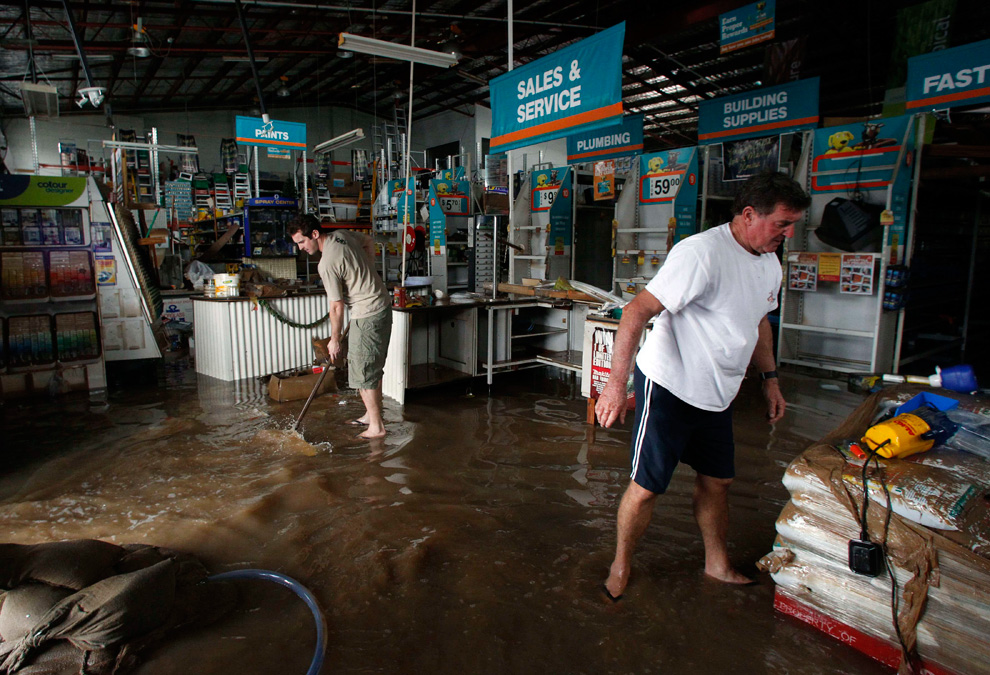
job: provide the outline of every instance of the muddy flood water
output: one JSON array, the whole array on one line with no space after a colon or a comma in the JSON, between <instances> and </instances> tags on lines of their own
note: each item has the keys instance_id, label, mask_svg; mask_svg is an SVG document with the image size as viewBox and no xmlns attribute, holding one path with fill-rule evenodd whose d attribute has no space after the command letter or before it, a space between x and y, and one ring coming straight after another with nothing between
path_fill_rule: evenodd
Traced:
<instances>
[{"instance_id":1,"label":"muddy flood water","mask_svg":"<svg viewBox=\"0 0 990 675\"><path fill-rule=\"evenodd\" d=\"M411 393L405 407L385 402L389 436L379 443L355 440L358 429L345 423L362 412L358 395L348 390L316 399L302 427L305 442L286 433L303 402L271 403L261 384L227 383L196 375L186 360L169 362L154 381L111 392L108 403L8 403L0 408L5 427L0 478L0 542L31 543L79 538L159 545L191 552L215 572L251 567L275 570L299 580L316 595L327 617L328 641L323 673L757 673L802 674L891 672L849 648L773 610L773 580L760 574L758 586L728 587L704 578L702 545L691 513L692 470L680 467L638 550L632 582L618 605L606 603L599 589L613 556L616 506L628 479L630 418L624 427L594 432L584 423L585 402L566 382L546 380L530 371L497 379L490 396L484 383ZM863 398L816 379L786 374L782 384L791 408L775 429L766 425L758 383L747 381L736 404L737 478L730 495L730 554L741 571L756 576L755 561L772 548L775 521L788 496L780 481L789 460L840 422ZM177 636L150 653L140 675L186 673L306 673L316 635L310 611L289 591L266 581L245 581L236 611L209 627Z\"/></svg>"}]
</instances>

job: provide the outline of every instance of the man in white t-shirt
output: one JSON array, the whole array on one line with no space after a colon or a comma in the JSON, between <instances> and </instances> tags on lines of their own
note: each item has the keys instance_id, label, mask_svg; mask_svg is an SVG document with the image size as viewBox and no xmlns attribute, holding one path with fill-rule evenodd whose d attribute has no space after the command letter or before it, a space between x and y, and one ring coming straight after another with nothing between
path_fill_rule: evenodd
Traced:
<instances>
[{"instance_id":1,"label":"man in white t-shirt","mask_svg":"<svg viewBox=\"0 0 990 675\"><path fill-rule=\"evenodd\" d=\"M382 379L391 330L391 305L389 293L374 265L374 243L367 235L342 229L328 232L322 230L317 219L311 215L300 215L287 226L287 232L295 244L309 255L321 252L318 270L328 296L331 334L327 347L331 363L336 361L342 349L344 307L349 308L350 318L348 333L348 384L359 391L366 410L364 415L347 423L357 426L368 427L357 436L368 439L385 437L386 431L382 415Z\"/></svg>"},{"instance_id":2,"label":"man in white t-shirt","mask_svg":"<svg viewBox=\"0 0 990 675\"><path fill-rule=\"evenodd\" d=\"M751 361L760 371L771 425L782 417L786 405L778 385L768 313L775 309L783 272L775 252L810 206L810 198L795 181L781 173L765 173L746 181L735 199L732 222L682 240L672 248L662 268L644 290L625 306L615 340L610 377L595 407L598 420L605 428L625 419L628 375L645 325L656 316L653 327L635 361L636 417L633 433L631 480L619 505L616 554L603 590L608 598L617 602L628 583L634 546L648 526L657 497L666 490L676 465L681 461L695 469L694 511L705 545L705 574L726 583L744 584L752 581L731 566L727 552L728 490L735 474L731 406Z\"/></svg>"}]
</instances>

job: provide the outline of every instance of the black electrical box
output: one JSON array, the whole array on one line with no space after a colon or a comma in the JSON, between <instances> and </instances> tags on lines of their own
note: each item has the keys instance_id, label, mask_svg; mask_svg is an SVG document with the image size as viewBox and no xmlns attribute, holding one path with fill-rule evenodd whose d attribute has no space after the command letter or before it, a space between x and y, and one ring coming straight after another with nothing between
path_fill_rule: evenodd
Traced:
<instances>
[{"instance_id":1,"label":"black electrical box","mask_svg":"<svg viewBox=\"0 0 990 675\"><path fill-rule=\"evenodd\" d=\"M881 546L874 542L859 540L850 540L848 548L849 552L849 569L858 574L875 577L879 575L883 568L883 551Z\"/></svg>"}]
</instances>

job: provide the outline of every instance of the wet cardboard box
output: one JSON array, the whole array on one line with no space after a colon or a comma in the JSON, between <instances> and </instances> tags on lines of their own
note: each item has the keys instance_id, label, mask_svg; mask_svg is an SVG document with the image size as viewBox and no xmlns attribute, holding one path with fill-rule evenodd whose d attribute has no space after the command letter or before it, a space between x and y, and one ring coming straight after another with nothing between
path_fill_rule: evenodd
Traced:
<instances>
[{"instance_id":1,"label":"wet cardboard box","mask_svg":"<svg viewBox=\"0 0 990 675\"><path fill-rule=\"evenodd\" d=\"M321 373L308 370L301 370L294 373L288 373L272 375L269 382L269 396L274 400L282 402L307 399L319 380ZM320 388L318 395L337 390L334 373L331 368L327 373Z\"/></svg>"}]
</instances>

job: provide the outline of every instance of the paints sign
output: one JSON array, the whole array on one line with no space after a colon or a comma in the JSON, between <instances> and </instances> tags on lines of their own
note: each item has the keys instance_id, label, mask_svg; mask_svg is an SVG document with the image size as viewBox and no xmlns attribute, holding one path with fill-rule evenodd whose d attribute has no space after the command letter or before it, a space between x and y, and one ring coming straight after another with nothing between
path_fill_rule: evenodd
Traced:
<instances>
[{"instance_id":1,"label":"paints sign","mask_svg":"<svg viewBox=\"0 0 990 675\"><path fill-rule=\"evenodd\" d=\"M990 39L970 44L942 50L910 58L908 62L908 77L906 87L906 106L909 111L916 111L920 109L941 109L990 102Z\"/></svg>"},{"instance_id":2,"label":"paints sign","mask_svg":"<svg viewBox=\"0 0 990 675\"><path fill-rule=\"evenodd\" d=\"M277 147L306 151L306 124L274 120L266 124L263 119L243 116L235 116L235 139L239 144L264 147Z\"/></svg>"},{"instance_id":3,"label":"paints sign","mask_svg":"<svg viewBox=\"0 0 990 675\"><path fill-rule=\"evenodd\" d=\"M566 136L570 134L615 124L622 116L622 55L625 27L624 22L495 78L489 81L493 121L490 152L496 153Z\"/></svg>"},{"instance_id":4,"label":"paints sign","mask_svg":"<svg viewBox=\"0 0 990 675\"><path fill-rule=\"evenodd\" d=\"M722 141L771 135L816 127L819 120L819 78L815 77L748 92L744 94L706 100L699 102L699 141L705 143L717 143Z\"/></svg>"}]
</instances>

